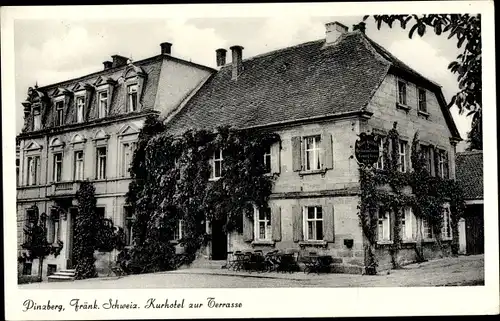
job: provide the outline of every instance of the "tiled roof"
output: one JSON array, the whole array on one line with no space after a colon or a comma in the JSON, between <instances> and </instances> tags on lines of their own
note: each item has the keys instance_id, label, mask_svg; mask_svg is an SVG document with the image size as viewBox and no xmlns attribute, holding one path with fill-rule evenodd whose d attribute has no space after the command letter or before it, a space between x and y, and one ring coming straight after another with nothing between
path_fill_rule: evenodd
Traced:
<instances>
[{"instance_id":1,"label":"tiled roof","mask_svg":"<svg viewBox=\"0 0 500 321\"><path fill-rule=\"evenodd\" d=\"M323 48L325 41L321 40L306 43L243 60L243 70L237 80L231 80L232 66L227 64L204 86L168 124L169 130L176 133L191 128L213 129L222 125L230 125L238 128L251 127L349 112L360 111L366 106L388 71L389 63L381 59L377 59L361 33L354 32L345 34L343 40L334 45Z\"/></svg>"},{"instance_id":2,"label":"tiled roof","mask_svg":"<svg viewBox=\"0 0 500 321\"><path fill-rule=\"evenodd\" d=\"M467 152L457 153L456 160L456 176L457 180L463 188L466 200L472 200L483 199L483 155L482 151L473 151Z\"/></svg>"},{"instance_id":3,"label":"tiled roof","mask_svg":"<svg viewBox=\"0 0 500 321\"><path fill-rule=\"evenodd\" d=\"M142 68L146 75L146 79L144 83L144 89L142 98L143 110L153 109L154 105L163 56L156 56L141 61L133 62L134 66ZM71 91L76 84L80 83L93 85L100 76L106 79L110 78L115 81L119 80L128 66L117 67L108 70L104 70L78 78L38 88L38 90L45 92L50 97L59 88L65 89ZM123 114L125 92L124 86L115 86L108 113L109 116ZM88 121L97 118L97 95L92 95L90 103L90 108L88 112ZM54 109L53 107L45 112L45 116L48 122L48 126L51 127L54 120ZM67 107L66 114L66 123L71 123L75 118L73 114L76 109Z\"/></svg>"},{"instance_id":4,"label":"tiled roof","mask_svg":"<svg viewBox=\"0 0 500 321\"><path fill-rule=\"evenodd\" d=\"M167 125L170 132L177 134L189 128L202 128L210 130L223 125L229 125L237 128L256 127L360 111L364 109L381 83L391 67L396 67L418 78L426 79L360 32L348 32L335 44L325 47L325 40L314 41L260 55L243 61L243 71L237 80L232 80L232 65L223 66ZM446 107L442 107L453 134L459 135ZM441 91L437 85L427 80L437 91Z\"/></svg>"}]
</instances>

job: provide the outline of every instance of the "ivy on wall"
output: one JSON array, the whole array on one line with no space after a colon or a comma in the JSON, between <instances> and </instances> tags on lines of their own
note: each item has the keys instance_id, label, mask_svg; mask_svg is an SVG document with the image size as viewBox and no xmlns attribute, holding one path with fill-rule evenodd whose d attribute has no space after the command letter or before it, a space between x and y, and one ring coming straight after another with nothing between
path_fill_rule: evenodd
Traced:
<instances>
[{"instance_id":1,"label":"ivy on wall","mask_svg":"<svg viewBox=\"0 0 500 321\"><path fill-rule=\"evenodd\" d=\"M165 132L165 127L156 116L149 116L141 131L131 167L131 175L134 180L130 183L127 201L134 209L135 219L133 227L134 233L134 246L130 252L131 261L129 267L133 272L138 273L172 269L181 263L189 263L194 260L196 251L206 244L209 239L206 229L206 221L220 221L226 232L235 231L242 231L242 213L250 214L249 203L261 207L266 205L272 189L273 177L264 174L264 154L268 146L279 139L274 133L219 128L213 132L202 130L189 130L178 136L173 136ZM181 262L177 261L172 236L179 220L183 220L185 234L179 242L184 248L184 254ZM210 180L210 158L222 149L222 177L217 180Z\"/></svg>"},{"instance_id":2,"label":"ivy on wall","mask_svg":"<svg viewBox=\"0 0 500 321\"><path fill-rule=\"evenodd\" d=\"M464 208L463 193L455 180L431 176L426 166L425 157L421 149L417 132L414 136L411 147L411 165L412 171L401 172L398 167L399 157L399 135L395 125L389 132L384 143L383 162L385 166L383 170L370 167L360 166L360 200L358 216L366 239L365 250L365 274L377 274L376 269L378 265L376 255L378 214L380 210L394 212L394 221L391 232L392 240L390 251L393 268L399 268L398 255L402 243L401 234L401 224L405 207L411 207L415 216L427 220L432 228L438 244L442 247L441 238L441 229L443 225L443 207L447 201L450 206L452 237L451 247L454 254L458 254L458 220L462 216ZM415 248L418 260L424 260L422 249L422 240L417 234L417 242ZM403 190L408 187L412 189L412 193L408 193Z\"/></svg>"}]
</instances>

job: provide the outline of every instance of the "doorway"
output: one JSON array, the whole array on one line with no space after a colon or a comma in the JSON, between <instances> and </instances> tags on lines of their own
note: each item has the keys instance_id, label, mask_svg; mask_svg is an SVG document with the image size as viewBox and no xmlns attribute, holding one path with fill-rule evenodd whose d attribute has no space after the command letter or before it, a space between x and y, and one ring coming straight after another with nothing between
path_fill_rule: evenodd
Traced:
<instances>
[{"instance_id":1,"label":"doorway","mask_svg":"<svg viewBox=\"0 0 500 321\"><path fill-rule=\"evenodd\" d=\"M466 229L466 253L471 255L480 254L484 254L484 226L483 209L483 205L473 205L467 207L467 216L465 217Z\"/></svg>"},{"instance_id":2,"label":"doorway","mask_svg":"<svg viewBox=\"0 0 500 321\"><path fill-rule=\"evenodd\" d=\"M211 242L211 260L227 260L227 235L224 229L224 222L219 220L211 222L211 233L212 237Z\"/></svg>"}]
</instances>

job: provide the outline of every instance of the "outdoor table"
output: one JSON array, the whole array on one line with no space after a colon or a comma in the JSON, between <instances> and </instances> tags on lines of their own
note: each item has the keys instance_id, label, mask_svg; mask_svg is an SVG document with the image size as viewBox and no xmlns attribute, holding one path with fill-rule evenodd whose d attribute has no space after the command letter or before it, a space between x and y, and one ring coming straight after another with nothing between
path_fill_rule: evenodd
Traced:
<instances>
[{"instance_id":1,"label":"outdoor table","mask_svg":"<svg viewBox=\"0 0 500 321\"><path fill-rule=\"evenodd\" d=\"M330 267L333 262L333 258L331 256L327 255L308 255L310 256L305 256L303 261L306 266L304 272L307 273L315 272L319 274L321 272L330 272Z\"/></svg>"},{"instance_id":2,"label":"outdoor table","mask_svg":"<svg viewBox=\"0 0 500 321\"><path fill-rule=\"evenodd\" d=\"M293 254L289 253L291 254L279 254L279 263L277 269L277 271L282 272L293 272L298 269L297 268L297 263Z\"/></svg>"}]
</instances>

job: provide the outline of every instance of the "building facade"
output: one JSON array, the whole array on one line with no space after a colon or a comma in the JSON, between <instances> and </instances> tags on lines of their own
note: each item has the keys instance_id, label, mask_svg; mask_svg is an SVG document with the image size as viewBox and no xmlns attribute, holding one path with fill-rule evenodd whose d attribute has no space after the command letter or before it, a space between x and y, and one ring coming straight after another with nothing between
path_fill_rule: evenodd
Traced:
<instances>
[{"instance_id":1,"label":"building facade","mask_svg":"<svg viewBox=\"0 0 500 321\"><path fill-rule=\"evenodd\" d=\"M358 216L360 186L359 179L359 166L354 156L354 146L360 132L372 132L385 137L396 121L400 137L399 148L399 171L411 171L411 143L415 132L419 132L422 147L428 155L430 175L455 178L455 146L461 139L445 102L440 86L416 72L359 31L349 32L346 26L336 22L327 24L325 38L246 59L242 56L243 46L231 46L232 63L226 64L225 49L217 49L219 70L167 124L168 130L175 135L189 128L210 130L225 125L241 128L269 129L280 135L280 142L271 147L266 156L270 172L277 174L268 210L256 210L253 221L244 218L243 233L225 234L219 226L209 226L212 242L206 254L212 259L226 259L227 251L270 250L277 249L302 253L314 252L332 255L335 259L335 272L361 273L365 264L364 239ZM416 261L415 243L421 244L426 259L449 254L452 235L449 208L444 208L443 248L438 246L429 224L414 215L411 208L406 208L402 229L403 247L400 252L401 263ZM390 246L394 237L391 232L395 213L379 213L377 254L380 269L391 267ZM222 153L215 153L211 163L223 162ZM214 168L211 178L223 175ZM376 166L383 169L384 165L381 159Z\"/></svg>"},{"instance_id":2,"label":"building facade","mask_svg":"<svg viewBox=\"0 0 500 321\"><path fill-rule=\"evenodd\" d=\"M21 246L25 237L23 230L26 223L35 213L47 215L48 241L55 243L59 240L63 242L63 249L58 257L50 256L44 260L43 278L55 271L74 268L75 264L72 253L75 218L77 211L75 195L81 181L90 180L95 185L98 210L102 217L112 219L114 224L124 228L129 244L132 237L132 214L128 209L125 198L130 178L128 170L140 129L147 115L156 114L167 117L175 112L213 73L213 69L176 58L171 55L171 43L161 43L161 54L144 60L133 62L119 55L112 56L113 60L104 62L104 70L78 78L47 86L29 88L24 107L24 128L16 139L17 207L18 253L23 252ZM36 274L39 262L35 261L19 265L19 274Z\"/></svg>"}]
</instances>

